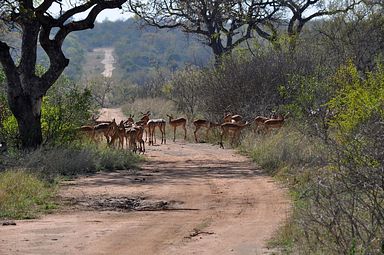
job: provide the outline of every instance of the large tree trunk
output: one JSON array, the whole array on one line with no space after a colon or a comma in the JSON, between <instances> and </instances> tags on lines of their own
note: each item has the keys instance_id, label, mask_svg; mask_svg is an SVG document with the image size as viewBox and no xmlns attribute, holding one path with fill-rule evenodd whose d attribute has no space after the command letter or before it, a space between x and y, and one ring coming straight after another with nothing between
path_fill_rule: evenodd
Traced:
<instances>
[{"instance_id":1,"label":"large tree trunk","mask_svg":"<svg viewBox=\"0 0 384 255\"><path fill-rule=\"evenodd\" d=\"M22 147L26 149L35 149L42 144L42 140L41 117L41 106L42 98L34 98L29 95L24 94L14 97L8 97L9 105L18 123L19 134L21 139Z\"/></svg>"}]
</instances>

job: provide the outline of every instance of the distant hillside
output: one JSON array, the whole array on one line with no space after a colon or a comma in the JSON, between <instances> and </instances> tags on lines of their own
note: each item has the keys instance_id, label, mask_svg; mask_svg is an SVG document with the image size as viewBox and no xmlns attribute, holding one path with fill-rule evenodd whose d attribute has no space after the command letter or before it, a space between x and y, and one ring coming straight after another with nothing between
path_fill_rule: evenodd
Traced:
<instances>
[{"instance_id":1,"label":"distant hillside","mask_svg":"<svg viewBox=\"0 0 384 255\"><path fill-rule=\"evenodd\" d=\"M164 68L172 71L189 64L202 66L207 64L210 60L212 55L210 49L202 44L196 37L188 36L177 30L161 30L151 27L140 26L134 18L124 21L96 23L94 29L78 32L69 40L70 47L74 45L81 47L83 51L90 51L95 48L104 47L111 47L115 49L116 63L120 79L129 80L139 84L143 82L143 74L148 72L157 68ZM85 54L82 52L75 56L68 55L71 61L70 65L76 65L86 62L78 58L84 58ZM80 68L74 68L72 73L68 72L71 77L78 78L76 72ZM74 61L73 57L77 58Z\"/></svg>"}]
</instances>

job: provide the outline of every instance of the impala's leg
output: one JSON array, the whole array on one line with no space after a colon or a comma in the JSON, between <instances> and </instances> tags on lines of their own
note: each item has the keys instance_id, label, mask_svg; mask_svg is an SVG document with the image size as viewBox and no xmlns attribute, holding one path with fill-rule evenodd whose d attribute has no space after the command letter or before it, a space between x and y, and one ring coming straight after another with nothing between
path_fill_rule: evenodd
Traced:
<instances>
[{"instance_id":1,"label":"impala's leg","mask_svg":"<svg viewBox=\"0 0 384 255\"><path fill-rule=\"evenodd\" d=\"M145 143L143 139L140 140L140 141L142 144L142 152L144 155L145 149Z\"/></svg>"},{"instance_id":2,"label":"impala's leg","mask_svg":"<svg viewBox=\"0 0 384 255\"><path fill-rule=\"evenodd\" d=\"M162 132L162 145L164 141L164 144L166 144L166 137L165 128L165 124L166 123L162 124L160 128L161 128Z\"/></svg>"},{"instance_id":3,"label":"impala's leg","mask_svg":"<svg viewBox=\"0 0 384 255\"><path fill-rule=\"evenodd\" d=\"M151 127L152 130L151 131L150 136L152 140L152 144L153 146L156 142L156 137L155 133L156 129L156 126Z\"/></svg>"},{"instance_id":4,"label":"impala's leg","mask_svg":"<svg viewBox=\"0 0 384 255\"><path fill-rule=\"evenodd\" d=\"M103 133L106 139L108 144L110 143L110 141L108 131L103 131Z\"/></svg>"},{"instance_id":5,"label":"impala's leg","mask_svg":"<svg viewBox=\"0 0 384 255\"><path fill-rule=\"evenodd\" d=\"M220 134L220 143L219 143L221 148L223 148L224 150L223 142L224 130L222 130Z\"/></svg>"},{"instance_id":6,"label":"impala's leg","mask_svg":"<svg viewBox=\"0 0 384 255\"><path fill-rule=\"evenodd\" d=\"M153 129L153 135L154 143L157 144L155 130L156 132L156 126L154 126Z\"/></svg>"},{"instance_id":7,"label":"impala's leg","mask_svg":"<svg viewBox=\"0 0 384 255\"><path fill-rule=\"evenodd\" d=\"M161 144L163 144L164 140L164 132L163 134L162 124L160 124L159 129L161 133Z\"/></svg>"},{"instance_id":8,"label":"impala's leg","mask_svg":"<svg viewBox=\"0 0 384 255\"><path fill-rule=\"evenodd\" d=\"M162 134L161 124L160 126L158 126L159 129ZM155 133L154 135L155 143L157 143ZM163 133L162 136L163 138ZM156 128L155 127L155 129L156 129ZM161 143L162 145L162 142Z\"/></svg>"},{"instance_id":9,"label":"impala's leg","mask_svg":"<svg viewBox=\"0 0 384 255\"><path fill-rule=\"evenodd\" d=\"M232 132L231 137L231 146L233 147L235 143L236 137L236 131L234 132Z\"/></svg>"},{"instance_id":10,"label":"impala's leg","mask_svg":"<svg viewBox=\"0 0 384 255\"><path fill-rule=\"evenodd\" d=\"M151 143L153 147L154 144L155 132L155 126L151 126L153 127L150 127L149 131L149 135L150 145Z\"/></svg>"},{"instance_id":11,"label":"impala's leg","mask_svg":"<svg viewBox=\"0 0 384 255\"><path fill-rule=\"evenodd\" d=\"M235 145L238 146L240 142L240 131L237 131L235 134Z\"/></svg>"},{"instance_id":12,"label":"impala's leg","mask_svg":"<svg viewBox=\"0 0 384 255\"><path fill-rule=\"evenodd\" d=\"M148 144L150 147L151 143L151 128L152 127L148 126L148 130L149 138Z\"/></svg>"},{"instance_id":13,"label":"impala's leg","mask_svg":"<svg viewBox=\"0 0 384 255\"><path fill-rule=\"evenodd\" d=\"M174 128L174 136L173 140L175 143L175 136L176 130L176 126L172 127Z\"/></svg>"},{"instance_id":14,"label":"impala's leg","mask_svg":"<svg viewBox=\"0 0 384 255\"><path fill-rule=\"evenodd\" d=\"M194 136L195 138L195 142L198 143L197 134L198 131L200 127L199 126L195 126Z\"/></svg>"},{"instance_id":15,"label":"impala's leg","mask_svg":"<svg viewBox=\"0 0 384 255\"><path fill-rule=\"evenodd\" d=\"M96 143L97 143L96 138L96 134L94 129L91 134L91 139Z\"/></svg>"},{"instance_id":16,"label":"impala's leg","mask_svg":"<svg viewBox=\"0 0 384 255\"><path fill-rule=\"evenodd\" d=\"M142 150L141 142L140 139L136 139L136 144L138 144L139 153L139 155Z\"/></svg>"},{"instance_id":17,"label":"impala's leg","mask_svg":"<svg viewBox=\"0 0 384 255\"><path fill-rule=\"evenodd\" d=\"M125 133L125 129L124 128L124 133L122 135L121 139L122 139L121 144L123 151L124 149L124 142L126 137L127 137Z\"/></svg>"},{"instance_id":18,"label":"impala's leg","mask_svg":"<svg viewBox=\"0 0 384 255\"><path fill-rule=\"evenodd\" d=\"M185 141L187 136L187 131L186 126L184 123L183 128L185 133L184 138Z\"/></svg>"},{"instance_id":19,"label":"impala's leg","mask_svg":"<svg viewBox=\"0 0 384 255\"><path fill-rule=\"evenodd\" d=\"M119 134L118 139L119 140L118 143L119 141L118 146L119 150L121 148L123 148L122 142L123 142L122 138Z\"/></svg>"},{"instance_id":20,"label":"impala's leg","mask_svg":"<svg viewBox=\"0 0 384 255\"><path fill-rule=\"evenodd\" d=\"M206 131L206 140L208 141L209 134L210 128L208 127Z\"/></svg>"}]
</instances>

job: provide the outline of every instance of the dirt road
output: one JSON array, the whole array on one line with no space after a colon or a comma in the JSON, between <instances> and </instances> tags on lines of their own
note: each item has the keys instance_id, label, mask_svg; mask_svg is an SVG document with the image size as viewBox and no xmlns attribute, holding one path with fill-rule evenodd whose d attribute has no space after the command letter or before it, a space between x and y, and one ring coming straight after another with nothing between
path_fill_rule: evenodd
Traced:
<instances>
[{"instance_id":1,"label":"dirt road","mask_svg":"<svg viewBox=\"0 0 384 255\"><path fill-rule=\"evenodd\" d=\"M104 66L104 70L101 74L105 77L112 77L113 70L115 69L114 65L115 61L113 54L114 53L114 49L112 48L97 48L93 50L97 52L104 52L104 58L101 62Z\"/></svg>"},{"instance_id":2,"label":"dirt road","mask_svg":"<svg viewBox=\"0 0 384 255\"><path fill-rule=\"evenodd\" d=\"M121 171L110 173L103 173L63 183L60 193L64 200L69 204L69 208L60 213L46 216L35 220L17 221L17 226L0 226L0 254L227 254L264 254L269 252L265 247L267 240L288 215L289 206L285 191L269 177L263 176L247 158L237 155L231 150L223 150L208 144L186 144L178 142L149 148L147 156L149 160L137 172Z\"/></svg>"},{"instance_id":3,"label":"dirt road","mask_svg":"<svg viewBox=\"0 0 384 255\"><path fill-rule=\"evenodd\" d=\"M128 118L122 113L121 108L101 108L100 111L100 118L97 120L102 121L111 121L113 118L118 124L121 120L125 120Z\"/></svg>"}]
</instances>

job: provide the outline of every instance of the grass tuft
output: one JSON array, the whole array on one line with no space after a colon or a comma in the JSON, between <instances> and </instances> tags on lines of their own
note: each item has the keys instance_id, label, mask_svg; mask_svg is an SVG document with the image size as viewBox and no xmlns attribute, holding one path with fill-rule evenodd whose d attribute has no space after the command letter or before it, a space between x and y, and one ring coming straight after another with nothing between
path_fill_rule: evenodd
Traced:
<instances>
[{"instance_id":1,"label":"grass tuft","mask_svg":"<svg viewBox=\"0 0 384 255\"><path fill-rule=\"evenodd\" d=\"M17 219L25 219L37 217L40 213L49 211L55 208L55 205L53 199L56 192L55 186L39 179L36 175L23 170L8 170L0 173L0 218Z\"/></svg>"}]
</instances>

